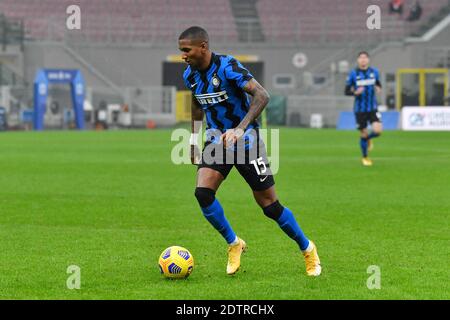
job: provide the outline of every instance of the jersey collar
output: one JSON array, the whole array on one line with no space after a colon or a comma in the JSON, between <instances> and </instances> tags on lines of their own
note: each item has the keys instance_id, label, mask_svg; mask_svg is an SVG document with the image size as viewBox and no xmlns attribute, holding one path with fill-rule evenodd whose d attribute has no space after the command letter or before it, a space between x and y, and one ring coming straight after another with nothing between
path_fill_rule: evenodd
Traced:
<instances>
[{"instance_id":1,"label":"jersey collar","mask_svg":"<svg viewBox=\"0 0 450 320\"><path fill-rule=\"evenodd\" d=\"M216 57L216 56L214 52L211 52L211 59L209 64L207 68L203 70L196 70L200 73L205 74L211 69L211 67L213 64Z\"/></svg>"},{"instance_id":2,"label":"jersey collar","mask_svg":"<svg viewBox=\"0 0 450 320\"><path fill-rule=\"evenodd\" d=\"M364 70L359 68L360 67L357 67L357 71L360 72L366 73L369 72L369 71L371 67L369 66L368 68Z\"/></svg>"}]
</instances>

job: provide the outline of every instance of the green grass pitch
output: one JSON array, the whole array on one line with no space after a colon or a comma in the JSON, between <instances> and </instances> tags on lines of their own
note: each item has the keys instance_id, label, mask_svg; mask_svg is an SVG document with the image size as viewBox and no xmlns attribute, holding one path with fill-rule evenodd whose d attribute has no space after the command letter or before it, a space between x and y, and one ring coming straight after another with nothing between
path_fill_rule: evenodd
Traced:
<instances>
[{"instance_id":1,"label":"green grass pitch","mask_svg":"<svg viewBox=\"0 0 450 320\"><path fill-rule=\"evenodd\" d=\"M317 243L324 273L318 278L308 278L304 273L304 262L295 243L284 235L274 222L266 218L253 200L250 189L234 169L217 194L234 229L249 244L249 251L244 255L240 272L232 277L225 275L226 243L204 218L194 197L195 167L187 165L175 166L170 162L170 152L175 143L170 141L171 130L144 131L0 133L0 298L5 299L449 299L450 231L450 133L385 132L376 142L372 156L375 165L370 168L361 167L357 132L321 131L282 128L280 134L280 172L275 176L277 191L281 202L292 210L307 235ZM194 273L186 280L177 281L162 279L156 262L161 251L172 244L189 248L195 259ZM81 269L81 290L69 290L66 286L68 265L78 265ZM381 289L369 290L366 285L369 265L378 265L381 271Z\"/></svg>"}]
</instances>

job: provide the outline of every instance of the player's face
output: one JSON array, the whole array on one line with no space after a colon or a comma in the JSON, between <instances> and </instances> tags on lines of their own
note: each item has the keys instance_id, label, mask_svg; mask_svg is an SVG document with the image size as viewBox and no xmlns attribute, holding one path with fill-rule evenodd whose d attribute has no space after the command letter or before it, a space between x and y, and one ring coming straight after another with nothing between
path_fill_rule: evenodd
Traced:
<instances>
[{"instance_id":1,"label":"player's face","mask_svg":"<svg viewBox=\"0 0 450 320\"><path fill-rule=\"evenodd\" d=\"M357 60L358 66L361 69L366 69L369 65L370 61L369 57L365 54L361 54L358 58Z\"/></svg>"},{"instance_id":2,"label":"player's face","mask_svg":"<svg viewBox=\"0 0 450 320\"><path fill-rule=\"evenodd\" d=\"M182 53L181 56L184 61L191 66L195 68L201 66L205 58L207 50L207 46L206 42L193 41L187 39L179 40L179 48Z\"/></svg>"}]
</instances>

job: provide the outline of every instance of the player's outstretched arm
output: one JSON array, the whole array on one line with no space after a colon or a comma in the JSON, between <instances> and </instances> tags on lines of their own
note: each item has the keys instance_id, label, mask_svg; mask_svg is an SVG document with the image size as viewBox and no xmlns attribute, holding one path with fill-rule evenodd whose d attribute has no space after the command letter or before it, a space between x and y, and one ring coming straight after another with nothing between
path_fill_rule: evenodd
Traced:
<instances>
[{"instance_id":1,"label":"player's outstretched arm","mask_svg":"<svg viewBox=\"0 0 450 320\"><path fill-rule=\"evenodd\" d=\"M200 161L200 152L197 143L197 138L199 133L200 127L199 122L202 122L204 117L204 112L193 95L191 103L191 137L190 141L191 151L191 164L198 164Z\"/></svg>"}]
</instances>

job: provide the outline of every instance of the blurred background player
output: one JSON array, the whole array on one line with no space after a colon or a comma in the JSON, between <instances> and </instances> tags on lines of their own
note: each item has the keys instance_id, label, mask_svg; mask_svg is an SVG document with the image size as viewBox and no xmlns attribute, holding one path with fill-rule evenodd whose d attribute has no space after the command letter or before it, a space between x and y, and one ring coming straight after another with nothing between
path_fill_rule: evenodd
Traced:
<instances>
[{"instance_id":1,"label":"blurred background player","mask_svg":"<svg viewBox=\"0 0 450 320\"><path fill-rule=\"evenodd\" d=\"M256 157L245 151L245 163L213 161L206 161L204 152L198 167L195 195L205 217L228 243L228 255L227 274L232 275L238 271L242 252L246 250L246 243L236 235L226 218L222 207L215 195L220 185L234 166L252 189L254 197L266 216L276 221L282 230L298 244L305 260L307 276L319 276L321 272L320 262L315 244L306 237L289 209L281 205L275 192L273 177L271 173L263 141L259 138L257 118L270 100L268 93L253 77L243 65L231 56L215 54L209 50L209 38L207 32L202 28L194 26L187 29L179 36L179 48L182 53L182 58L188 65L183 76L187 88L192 91L192 120L191 159L196 165L199 152L195 143L195 136L199 134L193 122L202 120L206 114L207 130L207 139L205 147L216 142L226 154L228 148L233 148L240 139L248 139L250 148L258 148ZM233 157L242 150L232 149ZM213 131L219 131L218 137L208 133ZM251 104L246 94L252 95ZM248 133L254 135L251 140L247 135ZM263 146L260 153L257 145Z\"/></svg>"},{"instance_id":2,"label":"blurred background player","mask_svg":"<svg viewBox=\"0 0 450 320\"><path fill-rule=\"evenodd\" d=\"M370 66L370 58L367 52L363 51L358 54L356 69L351 70L347 78L345 92L346 95L355 96L354 107L355 118L360 134L360 145L362 153L362 164L365 166L372 166L372 160L368 158L368 151L373 150L373 144L372 139L380 136L382 131L381 115L378 111L378 106L376 94L381 92L381 84L378 70ZM373 131L369 134L367 127L370 122Z\"/></svg>"}]
</instances>

